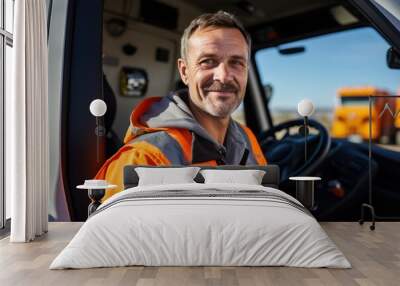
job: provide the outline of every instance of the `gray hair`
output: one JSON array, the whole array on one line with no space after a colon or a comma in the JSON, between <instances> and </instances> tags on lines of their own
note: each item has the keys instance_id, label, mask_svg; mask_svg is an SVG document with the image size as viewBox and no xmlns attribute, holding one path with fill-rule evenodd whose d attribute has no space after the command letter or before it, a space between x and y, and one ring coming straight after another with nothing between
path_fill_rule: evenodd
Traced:
<instances>
[{"instance_id":1,"label":"gray hair","mask_svg":"<svg viewBox=\"0 0 400 286\"><path fill-rule=\"evenodd\" d=\"M227 12L221 10L215 13L209 13L203 14L193 20L190 24L185 30L182 36L181 41L181 57L186 60L187 58L187 49L188 41L191 36L195 31L199 29L203 29L208 27L225 28L236 28L241 32L245 39L250 53L251 44L251 40L250 36L243 26L241 22L233 15Z\"/></svg>"}]
</instances>

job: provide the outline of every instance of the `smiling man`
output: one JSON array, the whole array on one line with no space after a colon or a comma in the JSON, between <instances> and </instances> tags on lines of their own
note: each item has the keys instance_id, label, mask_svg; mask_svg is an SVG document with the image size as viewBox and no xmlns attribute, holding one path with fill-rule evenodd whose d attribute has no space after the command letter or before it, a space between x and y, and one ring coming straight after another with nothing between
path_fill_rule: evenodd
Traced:
<instances>
[{"instance_id":1,"label":"smiling man","mask_svg":"<svg viewBox=\"0 0 400 286\"><path fill-rule=\"evenodd\" d=\"M266 161L257 141L250 129L234 121L230 116L244 99L247 82L251 39L240 22L231 14L220 11L212 14L204 14L193 20L185 30L181 40L181 58L177 61L181 78L188 89L177 91L165 97L155 97L146 99L139 104L132 113L129 128L124 138L125 145L103 165L96 176L97 179L104 179L119 186L119 188L107 192L105 198L123 189L123 166L131 165L265 165Z\"/></svg>"}]
</instances>

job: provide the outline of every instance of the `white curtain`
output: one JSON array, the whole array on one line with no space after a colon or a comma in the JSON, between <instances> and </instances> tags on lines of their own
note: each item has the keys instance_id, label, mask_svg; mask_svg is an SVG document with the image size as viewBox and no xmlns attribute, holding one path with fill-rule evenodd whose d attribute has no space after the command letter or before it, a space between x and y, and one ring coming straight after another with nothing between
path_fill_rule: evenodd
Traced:
<instances>
[{"instance_id":1,"label":"white curtain","mask_svg":"<svg viewBox=\"0 0 400 286\"><path fill-rule=\"evenodd\" d=\"M6 164L7 168L6 179L6 187L11 189L11 233L10 242L28 242L48 231L49 158L48 119L48 63L46 5L45 0L16 0L15 4L14 27L14 51L13 90L11 97L6 98Z\"/></svg>"}]
</instances>

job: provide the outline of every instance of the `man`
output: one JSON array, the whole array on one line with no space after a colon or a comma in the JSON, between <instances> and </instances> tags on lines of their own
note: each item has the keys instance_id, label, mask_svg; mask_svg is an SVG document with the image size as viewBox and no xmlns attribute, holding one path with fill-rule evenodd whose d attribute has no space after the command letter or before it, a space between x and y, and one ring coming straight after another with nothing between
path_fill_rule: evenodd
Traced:
<instances>
[{"instance_id":1,"label":"man","mask_svg":"<svg viewBox=\"0 0 400 286\"><path fill-rule=\"evenodd\" d=\"M257 141L251 130L232 120L230 116L243 100L247 82L251 39L235 16L222 11L211 14L204 14L193 20L184 32L181 41L181 57L177 63L181 78L188 90L179 91L162 98L148 98L141 102L132 113L129 128L124 138L125 145L102 166L96 177L118 185L118 189L107 191L106 198L123 188L123 166L128 165L220 165L224 164L235 165L265 165L266 161Z\"/></svg>"}]
</instances>

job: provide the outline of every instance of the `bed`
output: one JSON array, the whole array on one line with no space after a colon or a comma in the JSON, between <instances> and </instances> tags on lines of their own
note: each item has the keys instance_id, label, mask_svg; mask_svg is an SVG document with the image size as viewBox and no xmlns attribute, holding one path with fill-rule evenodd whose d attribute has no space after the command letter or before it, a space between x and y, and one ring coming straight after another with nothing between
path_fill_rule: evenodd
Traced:
<instances>
[{"instance_id":1,"label":"bed","mask_svg":"<svg viewBox=\"0 0 400 286\"><path fill-rule=\"evenodd\" d=\"M125 190L108 199L91 215L71 241L50 265L50 269L110 267L137 265L152 266L277 266L351 268L350 264L343 254L331 240L308 210L292 197L279 190L279 167L272 165L268 166L232 166L202 167L201 171L208 170L239 170L243 172L256 169L265 171L260 185L229 183L204 182L204 175L198 174L193 183L139 185L138 166L127 166L124 171Z\"/></svg>"}]
</instances>

